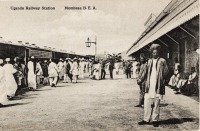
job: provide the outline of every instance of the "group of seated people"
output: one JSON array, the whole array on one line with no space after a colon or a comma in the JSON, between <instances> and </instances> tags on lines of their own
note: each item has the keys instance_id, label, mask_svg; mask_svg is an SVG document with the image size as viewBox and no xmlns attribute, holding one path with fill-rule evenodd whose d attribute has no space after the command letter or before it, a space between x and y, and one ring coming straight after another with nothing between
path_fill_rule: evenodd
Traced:
<instances>
[{"instance_id":1,"label":"group of seated people","mask_svg":"<svg viewBox=\"0 0 200 131\"><path fill-rule=\"evenodd\" d=\"M191 67L191 71L188 78L181 68L180 64L176 64L175 67L174 73L170 79L169 83L167 84L173 89L174 89L175 92L176 90L175 94L182 94L187 95L196 94L194 93L198 94L198 77L197 73L195 69L195 67Z\"/></svg>"}]
</instances>

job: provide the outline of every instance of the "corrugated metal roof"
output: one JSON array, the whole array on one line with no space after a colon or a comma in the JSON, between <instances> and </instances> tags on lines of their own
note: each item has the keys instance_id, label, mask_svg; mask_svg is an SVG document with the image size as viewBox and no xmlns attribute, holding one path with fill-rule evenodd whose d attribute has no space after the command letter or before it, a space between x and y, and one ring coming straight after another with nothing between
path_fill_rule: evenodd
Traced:
<instances>
[{"instance_id":1,"label":"corrugated metal roof","mask_svg":"<svg viewBox=\"0 0 200 131\"><path fill-rule=\"evenodd\" d=\"M86 56L84 55L73 53L68 52L65 50L60 50L53 48L49 47L51 48L47 47L46 48L44 47L37 46L33 44L28 44L18 43L14 43L10 41L0 40L0 44L12 45L13 46L18 46L30 49L40 50L47 51L52 51L62 53L71 54L75 55Z\"/></svg>"},{"instance_id":2,"label":"corrugated metal roof","mask_svg":"<svg viewBox=\"0 0 200 131\"><path fill-rule=\"evenodd\" d=\"M158 17L161 17L159 22L157 18L153 24L155 25L147 32L143 32L143 33L139 38L127 52L128 56L129 55L137 51L141 48L153 41L155 40L164 34L168 32L173 29L189 20L199 14L199 4L197 0L176 0L171 6L172 7L168 9L168 14L164 15L161 16L162 12ZM166 6L165 10L167 8ZM164 9L163 12L165 11ZM175 6L176 4L176 8ZM151 24L150 26L152 26Z\"/></svg>"}]
</instances>

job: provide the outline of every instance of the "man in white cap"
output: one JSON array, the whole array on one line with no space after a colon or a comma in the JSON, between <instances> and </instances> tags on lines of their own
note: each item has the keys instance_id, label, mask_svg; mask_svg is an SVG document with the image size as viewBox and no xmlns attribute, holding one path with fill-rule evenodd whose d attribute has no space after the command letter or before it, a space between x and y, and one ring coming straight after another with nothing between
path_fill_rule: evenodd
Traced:
<instances>
[{"instance_id":1,"label":"man in white cap","mask_svg":"<svg viewBox=\"0 0 200 131\"><path fill-rule=\"evenodd\" d=\"M6 63L3 67L5 72L5 79L6 85L7 95L9 99L12 99L15 95L17 88L17 84L14 78L13 74L14 74L18 71L15 69L14 68L12 64L10 64L10 58L7 58L5 59Z\"/></svg>"},{"instance_id":2,"label":"man in white cap","mask_svg":"<svg viewBox=\"0 0 200 131\"><path fill-rule=\"evenodd\" d=\"M0 61L0 106L5 105L8 100L7 95L6 84L5 75L5 71L3 67L2 68L3 64L3 60L1 58Z\"/></svg>"},{"instance_id":3,"label":"man in white cap","mask_svg":"<svg viewBox=\"0 0 200 131\"><path fill-rule=\"evenodd\" d=\"M71 68L70 73L73 74L75 83L77 83L78 75L78 66L77 59L76 56L73 60L73 63Z\"/></svg>"},{"instance_id":4,"label":"man in white cap","mask_svg":"<svg viewBox=\"0 0 200 131\"><path fill-rule=\"evenodd\" d=\"M65 63L65 67L64 65L65 71L63 83L68 83L70 78L71 82L72 82L72 74L70 74L70 71L71 67L69 63L69 60L71 59L67 58L66 57Z\"/></svg>"},{"instance_id":5,"label":"man in white cap","mask_svg":"<svg viewBox=\"0 0 200 131\"><path fill-rule=\"evenodd\" d=\"M30 60L27 65L28 69L28 87L34 91L35 91L37 87L36 82L36 72L37 74L36 67L36 63L34 59L34 56L31 56Z\"/></svg>"},{"instance_id":6,"label":"man in white cap","mask_svg":"<svg viewBox=\"0 0 200 131\"><path fill-rule=\"evenodd\" d=\"M90 66L91 70L91 74L89 75L93 76L94 65L95 61L94 58L92 58Z\"/></svg>"},{"instance_id":7,"label":"man in white cap","mask_svg":"<svg viewBox=\"0 0 200 131\"><path fill-rule=\"evenodd\" d=\"M147 79L145 87L145 91L144 110L144 117L143 121L137 123L140 125L149 124L151 120L154 127L158 127L159 125L159 121L158 123L160 112L160 101L165 93L165 81L168 74L168 69L167 64L165 59L161 58L160 57L160 48L161 48L159 44L152 44L150 48L150 51L152 55L152 58L148 60L147 69Z\"/></svg>"},{"instance_id":8,"label":"man in white cap","mask_svg":"<svg viewBox=\"0 0 200 131\"><path fill-rule=\"evenodd\" d=\"M47 85L48 83L48 74L49 76L48 71L48 62L49 61L45 60L44 61L41 65L41 66L43 73L43 77L44 77L43 81L43 85Z\"/></svg>"},{"instance_id":9,"label":"man in white cap","mask_svg":"<svg viewBox=\"0 0 200 131\"><path fill-rule=\"evenodd\" d=\"M55 61L50 59L50 63L48 67L49 78L50 86L52 87L56 87L58 79L59 70L55 62L53 62Z\"/></svg>"},{"instance_id":10,"label":"man in white cap","mask_svg":"<svg viewBox=\"0 0 200 131\"><path fill-rule=\"evenodd\" d=\"M42 79L43 71L41 65L41 60L37 60L36 63L36 72L37 70L36 77L36 81L37 85L41 84L42 80L40 79Z\"/></svg>"},{"instance_id":11,"label":"man in white cap","mask_svg":"<svg viewBox=\"0 0 200 131\"><path fill-rule=\"evenodd\" d=\"M87 58L85 61L85 73L88 73L89 71L89 62Z\"/></svg>"},{"instance_id":12,"label":"man in white cap","mask_svg":"<svg viewBox=\"0 0 200 131\"><path fill-rule=\"evenodd\" d=\"M136 74L137 66L137 62L135 56L133 59L132 66L133 78L136 79Z\"/></svg>"},{"instance_id":13,"label":"man in white cap","mask_svg":"<svg viewBox=\"0 0 200 131\"><path fill-rule=\"evenodd\" d=\"M79 72L80 78L84 79L82 78L84 78L84 74L85 66L84 58L82 58L79 64Z\"/></svg>"},{"instance_id":14,"label":"man in white cap","mask_svg":"<svg viewBox=\"0 0 200 131\"><path fill-rule=\"evenodd\" d=\"M59 64L58 62L57 66L59 70L59 79L62 80L63 80L64 74L64 63L62 58L60 58L59 60Z\"/></svg>"},{"instance_id":15,"label":"man in white cap","mask_svg":"<svg viewBox=\"0 0 200 131\"><path fill-rule=\"evenodd\" d=\"M92 69L91 70L92 65L90 64L92 64L92 60L90 58L89 60L88 67L89 77L91 75Z\"/></svg>"},{"instance_id":16,"label":"man in white cap","mask_svg":"<svg viewBox=\"0 0 200 131\"><path fill-rule=\"evenodd\" d=\"M21 58L17 57L15 57L14 59L14 63L15 62L13 66L14 66L14 67L17 71L14 75L14 77L18 86L18 88L16 92L16 95L22 95L22 91L23 81L24 76L23 69L21 65Z\"/></svg>"}]
</instances>

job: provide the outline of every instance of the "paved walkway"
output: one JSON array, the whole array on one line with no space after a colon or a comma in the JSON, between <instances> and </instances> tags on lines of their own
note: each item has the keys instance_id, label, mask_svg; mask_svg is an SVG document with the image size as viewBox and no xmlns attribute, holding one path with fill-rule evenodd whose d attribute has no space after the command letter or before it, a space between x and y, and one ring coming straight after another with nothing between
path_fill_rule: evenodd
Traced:
<instances>
[{"instance_id":1,"label":"paved walkway","mask_svg":"<svg viewBox=\"0 0 200 131\"><path fill-rule=\"evenodd\" d=\"M161 115L160 117L162 124L157 128L152 127L152 125L139 126L137 122L143 119L143 109L134 107L138 103L139 89L134 79L126 79L122 74L113 80L109 80L109 79L97 81L88 79L82 80L78 84L64 83L60 83L55 89L48 86L42 88L34 92L29 92L22 97L22 99L10 101L8 106L0 109L1 114L0 119L0 130L9 130L22 131L35 130L39 131L44 130L50 130L54 131L65 130L85 131L96 130L111 130L115 131L130 130L171 130L198 130L198 107L199 103L194 100L182 95L174 95L171 89L167 88L165 99L161 105Z\"/></svg>"}]
</instances>

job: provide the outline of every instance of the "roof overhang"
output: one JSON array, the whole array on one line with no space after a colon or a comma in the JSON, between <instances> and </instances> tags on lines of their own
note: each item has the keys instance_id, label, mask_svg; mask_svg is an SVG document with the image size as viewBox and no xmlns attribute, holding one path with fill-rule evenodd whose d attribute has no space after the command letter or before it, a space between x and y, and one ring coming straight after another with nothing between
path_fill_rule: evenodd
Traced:
<instances>
[{"instance_id":1,"label":"roof overhang","mask_svg":"<svg viewBox=\"0 0 200 131\"><path fill-rule=\"evenodd\" d=\"M145 46L149 44L175 28L190 20L196 16L199 15L199 4L197 0L190 0L192 1L188 1L181 3L184 5L180 6L180 4L174 11L169 14L152 29L143 37L132 46L127 53L127 55L130 55L136 52Z\"/></svg>"}]
</instances>

